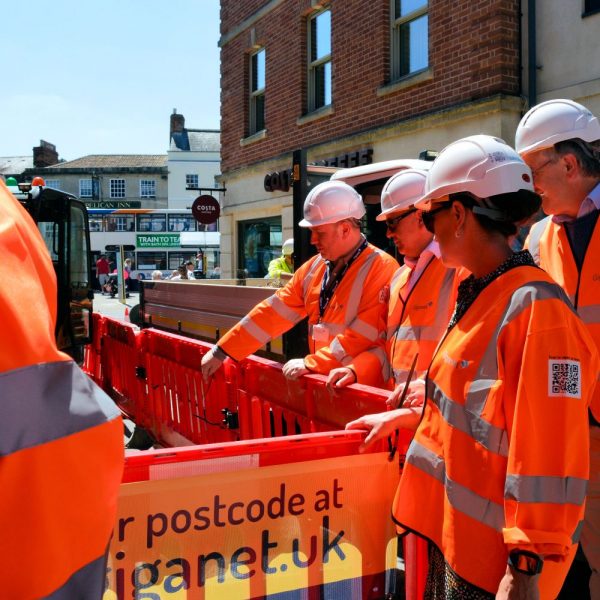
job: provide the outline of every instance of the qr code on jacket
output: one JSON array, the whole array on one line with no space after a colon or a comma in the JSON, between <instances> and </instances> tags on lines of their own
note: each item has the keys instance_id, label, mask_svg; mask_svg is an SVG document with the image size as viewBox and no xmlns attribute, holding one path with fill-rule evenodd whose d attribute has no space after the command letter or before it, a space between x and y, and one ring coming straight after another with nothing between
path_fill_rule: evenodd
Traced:
<instances>
[{"instance_id":1,"label":"qr code on jacket","mask_svg":"<svg viewBox=\"0 0 600 600\"><path fill-rule=\"evenodd\" d=\"M581 374L579 361L563 359L549 359L549 388L548 392L549 396L566 396L574 398L581 398Z\"/></svg>"}]
</instances>

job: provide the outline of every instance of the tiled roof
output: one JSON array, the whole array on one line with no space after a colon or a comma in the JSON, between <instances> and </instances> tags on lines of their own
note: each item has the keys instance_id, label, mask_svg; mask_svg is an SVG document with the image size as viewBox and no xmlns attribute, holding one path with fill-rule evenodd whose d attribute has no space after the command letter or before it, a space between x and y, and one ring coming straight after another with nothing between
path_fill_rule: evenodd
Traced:
<instances>
[{"instance_id":1,"label":"tiled roof","mask_svg":"<svg viewBox=\"0 0 600 600\"><path fill-rule=\"evenodd\" d=\"M176 132L172 134L170 146L170 151L175 151L216 152L220 152L220 130L215 130L186 129L182 132Z\"/></svg>"},{"instance_id":2,"label":"tiled roof","mask_svg":"<svg viewBox=\"0 0 600 600\"><path fill-rule=\"evenodd\" d=\"M20 174L27 169L33 167L33 156L15 156L13 157L0 157L0 174L7 175L16 175Z\"/></svg>"},{"instance_id":3,"label":"tiled roof","mask_svg":"<svg viewBox=\"0 0 600 600\"><path fill-rule=\"evenodd\" d=\"M116 168L142 168L147 167L158 168L167 166L167 154L163 155L89 155L74 160L61 163L57 165L53 165L50 169L86 169L101 168L105 169Z\"/></svg>"}]
</instances>

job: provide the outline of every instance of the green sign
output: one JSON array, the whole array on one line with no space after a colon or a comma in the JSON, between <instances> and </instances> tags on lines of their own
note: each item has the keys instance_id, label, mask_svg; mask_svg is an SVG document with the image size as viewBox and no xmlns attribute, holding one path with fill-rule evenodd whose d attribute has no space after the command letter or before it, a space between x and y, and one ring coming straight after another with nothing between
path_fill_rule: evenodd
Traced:
<instances>
[{"instance_id":1,"label":"green sign","mask_svg":"<svg viewBox=\"0 0 600 600\"><path fill-rule=\"evenodd\" d=\"M137 248L155 248L176 247L180 247L180 234L178 233L173 234L169 233L165 234L149 234L145 235L139 234L135 235L137 239L136 244Z\"/></svg>"}]
</instances>

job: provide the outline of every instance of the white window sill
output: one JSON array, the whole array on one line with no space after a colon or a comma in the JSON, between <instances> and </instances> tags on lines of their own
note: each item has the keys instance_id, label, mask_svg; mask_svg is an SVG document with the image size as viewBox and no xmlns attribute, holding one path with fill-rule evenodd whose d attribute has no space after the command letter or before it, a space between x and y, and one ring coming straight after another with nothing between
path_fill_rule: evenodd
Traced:
<instances>
[{"instance_id":1,"label":"white window sill","mask_svg":"<svg viewBox=\"0 0 600 600\"><path fill-rule=\"evenodd\" d=\"M296 125L302 125L326 117L334 113L333 104L330 104L297 118Z\"/></svg>"},{"instance_id":2,"label":"white window sill","mask_svg":"<svg viewBox=\"0 0 600 600\"><path fill-rule=\"evenodd\" d=\"M431 68L427 68L413 74L410 74L400 79L380 87L375 91L378 97L383 96L397 92L427 81L433 80L433 72Z\"/></svg>"},{"instance_id":3,"label":"white window sill","mask_svg":"<svg viewBox=\"0 0 600 600\"><path fill-rule=\"evenodd\" d=\"M240 140L240 146L244 147L250 145L266 138L267 136L267 129L263 129L247 137Z\"/></svg>"}]
</instances>

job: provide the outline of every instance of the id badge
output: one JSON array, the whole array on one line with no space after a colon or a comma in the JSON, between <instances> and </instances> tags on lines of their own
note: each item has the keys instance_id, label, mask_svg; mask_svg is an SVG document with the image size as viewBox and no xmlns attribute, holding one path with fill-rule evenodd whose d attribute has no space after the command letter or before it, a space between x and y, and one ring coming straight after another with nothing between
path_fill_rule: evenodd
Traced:
<instances>
[{"instance_id":1,"label":"id badge","mask_svg":"<svg viewBox=\"0 0 600 600\"><path fill-rule=\"evenodd\" d=\"M320 323L313 325L312 332L312 339L316 342L329 342L329 334L327 326Z\"/></svg>"}]
</instances>

